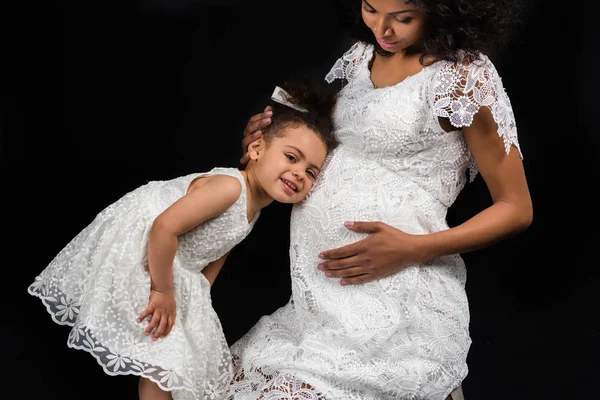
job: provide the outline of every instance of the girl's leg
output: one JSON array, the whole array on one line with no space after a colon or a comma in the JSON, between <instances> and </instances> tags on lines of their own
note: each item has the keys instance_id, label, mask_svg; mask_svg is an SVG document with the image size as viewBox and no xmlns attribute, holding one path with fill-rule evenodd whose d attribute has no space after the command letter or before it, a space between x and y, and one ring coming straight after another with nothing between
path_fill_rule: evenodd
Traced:
<instances>
[{"instance_id":1,"label":"girl's leg","mask_svg":"<svg viewBox=\"0 0 600 400\"><path fill-rule=\"evenodd\" d=\"M171 392L164 391L155 383L150 380L146 378L140 378L138 388L139 400L172 400Z\"/></svg>"},{"instance_id":2,"label":"girl's leg","mask_svg":"<svg viewBox=\"0 0 600 400\"><path fill-rule=\"evenodd\" d=\"M465 400L464 395L462 389L462 385L460 385L452 392L448 398L450 400Z\"/></svg>"}]
</instances>

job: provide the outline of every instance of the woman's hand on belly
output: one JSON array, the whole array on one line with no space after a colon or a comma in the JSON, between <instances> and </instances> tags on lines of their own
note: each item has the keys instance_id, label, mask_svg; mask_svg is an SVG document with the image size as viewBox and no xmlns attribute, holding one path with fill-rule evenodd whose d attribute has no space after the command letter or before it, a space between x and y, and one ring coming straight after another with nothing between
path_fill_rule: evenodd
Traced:
<instances>
[{"instance_id":1,"label":"woman's hand on belly","mask_svg":"<svg viewBox=\"0 0 600 400\"><path fill-rule=\"evenodd\" d=\"M318 266L328 277L343 278L339 281L342 285L363 283L379 279L399 271L407 266L421 263L427 260L425 243L422 239L426 235L415 235L406 233L382 222L348 222L344 225L353 232L369 233L366 238L351 244L335 249L322 252L318 257L324 260Z\"/></svg>"}]
</instances>

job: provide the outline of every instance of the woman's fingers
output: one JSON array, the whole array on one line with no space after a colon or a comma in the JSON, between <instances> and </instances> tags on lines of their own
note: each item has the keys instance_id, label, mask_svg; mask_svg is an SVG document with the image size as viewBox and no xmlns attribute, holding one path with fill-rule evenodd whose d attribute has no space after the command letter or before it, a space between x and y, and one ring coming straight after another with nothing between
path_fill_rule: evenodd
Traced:
<instances>
[{"instance_id":1,"label":"woman's fingers","mask_svg":"<svg viewBox=\"0 0 600 400\"><path fill-rule=\"evenodd\" d=\"M262 131L259 130L248 136L245 136L242 140L243 151L247 153L248 147L249 145L256 140L258 140L262 135Z\"/></svg>"},{"instance_id":2,"label":"woman's fingers","mask_svg":"<svg viewBox=\"0 0 600 400\"><path fill-rule=\"evenodd\" d=\"M266 112L257 114L251 117L244 130L244 137L247 137L258 131L266 126L270 124L271 121L272 111L268 111Z\"/></svg>"},{"instance_id":3,"label":"woman's fingers","mask_svg":"<svg viewBox=\"0 0 600 400\"><path fill-rule=\"evenodd\" d=\"M244 130L244 135L242 141L242 151L243 155L240 160L240 164L245 164L249 161L248 146L253 142L259 139L262 135L261 127L263 128L270 124L273 113L271 106L267 106L262 113L254 114L249 120Z\"/></svg>"},{"instance_id":4,"label":"woman's fingers","mask_svg":"<svg viewBox=\"0 0 600 400\"><path fill-rule=\"evenodd\" d=\"M376 275L370 274L362 274L364 275L353 276L355 277L344 278L340 280L340 284L345 286L346 285L356 285L365 283L373 281L377 279Z\"/></svg>"},{"instance_id":5,"label":"woman's fingers","mask_svg":"<svg viewBox=\"0 0 600 400\"><path fill-rule=\"evenodd\" d=\"M359 266L354 266L352 267L347 267L342 269L328 270L324 274L328 277L343 278L348 278L369 273L363 267Z\"/></svg>"},{"instance_id":6,"label":"woman's fingers","mask_svg":"<svg viewBox=\"0 0 600 400\"><path fill-rule=\"evenodd\" d=\"M357 253L355 254L346 256L335 259L332 259L319 263L317 267L319 270L327 272L333 270L343 270L354 267L363 266L365 263L364 257Z\"/></svg>"}]
</instances>

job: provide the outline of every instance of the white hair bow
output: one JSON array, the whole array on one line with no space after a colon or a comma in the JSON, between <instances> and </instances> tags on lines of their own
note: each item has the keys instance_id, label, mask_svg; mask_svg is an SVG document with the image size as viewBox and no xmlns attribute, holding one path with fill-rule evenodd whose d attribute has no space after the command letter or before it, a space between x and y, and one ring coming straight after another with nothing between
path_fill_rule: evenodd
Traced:
<instances>
[{"instance_id":1,"label":"white hair bow","mask_svg":"<svg viewBox=\"0 0 600 400\"><path fill-rule=\"evenodd\" d=\"M272 100L276 102L294 109L301 112L308 112L308 110L294 104L293 104L287 100L291 97L285 90L277 86L276 86L274 91L271 97Z\"/></svg>"}]
</instances>

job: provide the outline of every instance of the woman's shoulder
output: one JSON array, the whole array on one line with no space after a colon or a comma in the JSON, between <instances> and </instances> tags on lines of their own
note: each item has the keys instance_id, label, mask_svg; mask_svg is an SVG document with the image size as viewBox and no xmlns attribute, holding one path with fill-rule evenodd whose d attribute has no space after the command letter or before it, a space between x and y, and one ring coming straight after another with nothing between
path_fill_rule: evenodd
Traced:
<instances>
[{"instance_id":1,"label":"woman's shoulder","mask_svg":"<svg viewBox=\"0 0 600 400\"><path fill-rule=\"evenodd\" d=\"M357 41L352 44L349 47L344 53L344 56L348 56L352 55L357 56L364 56L364 54L372 50L374 47L373 45L362 41Z\"/></svg>"},{"instance_id":2,"label":"woman's shoulder","mask_svg":"<svg viewBox=\"0 0 600 400\"><path fill-rule=\"evenodd\" d=\"M472 71L478 71L497 72L494 64L486 54L480 53L476 55L459 52L457 56L456 60L441 60L433 63L432 67L438 71L452 72L464 76L468 75Z\"/></svg>"},{"instance_id":3,"label":"woman's shoulder","mask_svg":"<svg viewBox=\"0 0 600 400\"><path fill-rule=\"evenodd\" d=\"M373 46L367 43L361 41L357 41L350 46L337 60L325 78L328 83L332 82L336 79L350 79L352 76L356 68L364 62L369 60L371 58L373 50Z\"/></svg>"},{"instance_id":4,"label":"woman's shoulder","mask_svg":"<svg viewBox=\"0 0 600 400\"><path fill-rule=\"evenodd\" d=\"M499 78L499 75L493 62L487 55L480 53L477 55L463 53L459 53L457 60L453 61L449 60L443 60L435 63L437 71L437 78L444 77L444 79L448 79L448 75L452 75L457 79L474 79Z\"/></svg>"},{"instance_id":5,"label":"woman's shoulder","mask_svg":"<svg viewBox=\"0 0 600 400\"><path fill-rule=\"evenodd\" d=\"M499 128L498 133L505 138L505 142L508 150L511 143L517 143L516 127L515 120L510 100L506 92L501 78L497 71L495 66L488 56L481 54L476 57L468 56L463 57L456 61L446 61L439 63L430 87L429 100L435 115L439 117L448 118L451 124L456 128L470 126L479 109L484 106L490 109L493 117Z\"/></svg>"},{"instance_id":6,"label":"woman's shoulder","mask_svg":"<svg viewBox=\"0 0 600 400\"><path fill-rule=\"evenodd\" d=\"M501 78L494 64L486 54L478 54L477 56L461 53L456 61L444 60L436 62L432 66L434 71L431 88L436 97L442 96L472 94L484 96L488 94L491 89L496 90L502 86Z\"/></svg>"}]
</instances>

